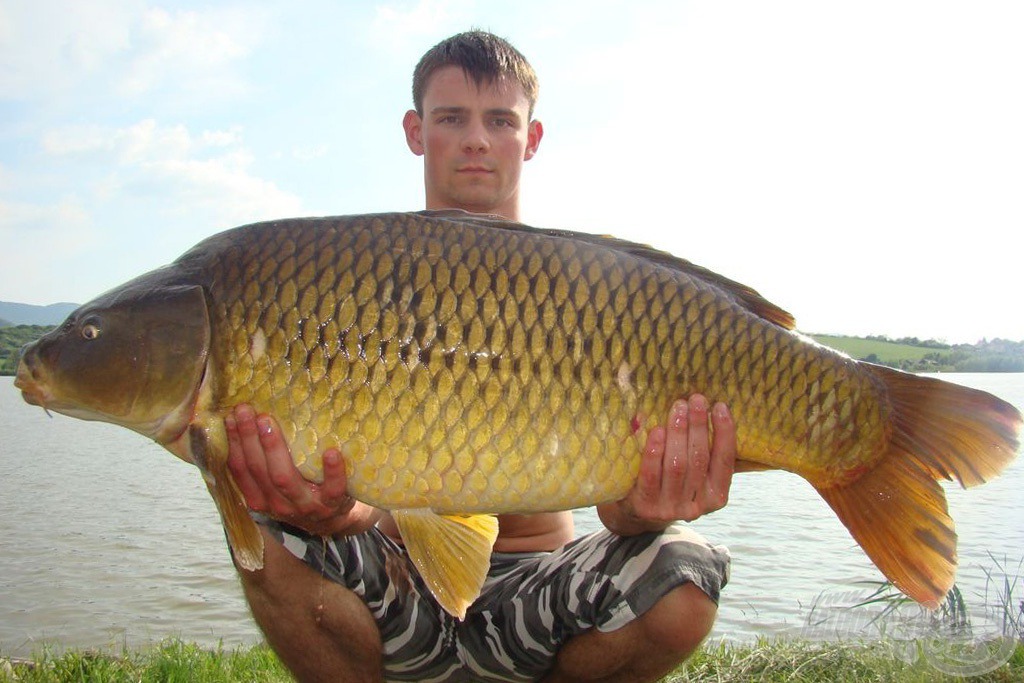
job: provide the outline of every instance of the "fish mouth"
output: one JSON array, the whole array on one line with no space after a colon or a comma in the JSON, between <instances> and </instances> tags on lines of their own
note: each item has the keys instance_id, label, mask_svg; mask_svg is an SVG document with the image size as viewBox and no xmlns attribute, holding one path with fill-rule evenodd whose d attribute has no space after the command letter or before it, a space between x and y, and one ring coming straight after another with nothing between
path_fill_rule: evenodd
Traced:
<instances>
[{"instance_id":1,"label":"fish mouth","mask_svg":"<svg viewBox=\"0 0 1024 683\"><path fill-rule=\"evenodd\" d=\"M22 390L22 398L31 405L38 405L42 408L46 408L46 393L40 385L32 381L19 383L14 379L14 387L18 389Z\"/></svg>"},{"instance_id":2,"label":"fish mouth","mask_svg":"<svg viewBox=\"0 0 1024 683\"><path fill-rule=\"evenodd\" d=\"M23 362L19 364L14 383L15 388L20 390L24 401L29 404L46 408L48 395L43 385L39 383L32 373Z\"/></svg>"}]
</instances>

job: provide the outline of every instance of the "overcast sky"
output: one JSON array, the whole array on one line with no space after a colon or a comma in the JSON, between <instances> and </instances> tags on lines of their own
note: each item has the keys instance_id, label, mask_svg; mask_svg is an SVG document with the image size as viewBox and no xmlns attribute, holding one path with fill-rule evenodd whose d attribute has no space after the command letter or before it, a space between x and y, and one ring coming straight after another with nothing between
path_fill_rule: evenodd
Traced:
<instances>
[{"instance_id":1,"label":"overcast sky","mask_svg":"<svg viewBox=\"0 0 1024 683\"><path fill-rule=\"evenodd\" d=\"M552 0L503 3L466 0L167 2L123 0L0 0L0 300L34 303L79 302L172 259L206 235L246 222L282 217L420 209L422 162L406 149L400 119L411 104L411 71L423 51L450 34L476 26L509 38L531 60L542 81L537 115L546 125L541 150L525 169L523 219L530 224L613 234L655 245L752 286L794 315L802 331L922 337L971 342L996 337L1024 340L1020 239L1024 216L1024 2L863 1L747 2Z\"/></svg>"}]
</instances>

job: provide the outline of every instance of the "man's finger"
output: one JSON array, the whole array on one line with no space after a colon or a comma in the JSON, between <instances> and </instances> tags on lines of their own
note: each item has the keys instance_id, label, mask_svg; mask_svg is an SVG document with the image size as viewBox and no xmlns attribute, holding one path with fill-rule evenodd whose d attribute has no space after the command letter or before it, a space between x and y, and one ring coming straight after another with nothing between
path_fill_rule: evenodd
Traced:
<instances>
[{"instance_id":1,"label":"man's finger","mask_svg":"<svg viewBox=\"0 0 1024 683\"><path fill-rule=\"evenodd\" d=\"M705 479L707 475L710 452L707 413L708 408L706 399L701 394L696 394L690 397L688 404L688 428L687 469L686 476L683 486L683 501L685 505L696 500L698 496L703 493Z\"/></svg>"},{"instance_id":2,"label":"man's finger","mask_svg":"<svg viewBox=\"0 0 1024 683\"><path fill-rule=\"evenodd\" d=\"M688 463L689 426L688 421L688 403L684 398L673 402L668 419L662 468L663 472L661 484L661 498L666 501L676 501L682 494Z\"/></svg>"},{"instance_id":3,"label":"man's finger","mask_svg":"<svg viewBox=\"0 0 1024 683\"><path fill-rule=\"evenodd\" d=\"M642 457L636 483L633 492L633 498L635 502L636 512L642 516L654 508L657 504L661 488L662 470L666 436L665 428L655 427L649 432Z\"/></svg>"},{"instance_id":4,"label":"man's finger","mask_svg":"<svg viewBox=\"0 0 1024 683\"><path fill-rule=\"evenodd\" d=\"M250 474L236 420L233 414L229 414L225 419L225 429L227 434L229 447L228 466L231 473L249 508L258 511L266 510L267 502L258 485Z\"/></svg>"},{"instance_id":5,"label":"man's finger","mask_svg":"<svg viewBox=\"0 0 1024 683\"><path fill-rule=\"evenodd\" d=\"M348 496L345 465L340 453L336 448L326 450L323 456L323 481L318 487L320 502L325 506L332 509L339 509L345 506L351 508L355 501Z\"/></svg>"},{"instance_id":6,"label":"man's finger","mask_svg":"<svg viewBox=\"0 0 1024 683\"><path fill-rule=\"evenodd\" d=\"M735 469L736 449L736 438L735 424L728 409L724 403L717 403L711 411L712 426L714 430L714 436L706 486L706 495L709 511L722 508L727 504L733 474Z\"/></svg>"},{"instance_id":7,"label":"man's finger","mask_svg":"<svg viewBox=\"0 0 1024 683\"><path fill-rule=\"evenodd\" d=\"M282 438L278 424L269 416L261 415L257 420L260 442L265 455L268 474L271 482L284 499L297 508L296 512L302 513L315 506L309 483L303 478L294 464L287 446Z\"/></svg>"},{"instance_id":8,"label":"man's finger","mask_svg":"<svg viewBox=\"0 0 1024 683\"><path fill-rule=\"evenodd\" d=\"M234 415L238 437L238 442L241 446L244 459L244 464L249 476L265 499L273 488L267 472L266 460L263 454L263 447L260 441L255 414L251 407L243 404L236 407L234 411Z\"/></svg>"}]
</instances>

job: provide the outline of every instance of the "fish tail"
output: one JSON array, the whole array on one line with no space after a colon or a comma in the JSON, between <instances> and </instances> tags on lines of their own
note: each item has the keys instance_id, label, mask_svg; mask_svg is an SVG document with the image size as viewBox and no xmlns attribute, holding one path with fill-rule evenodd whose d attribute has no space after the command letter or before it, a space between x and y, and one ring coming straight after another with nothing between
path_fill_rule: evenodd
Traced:
<instances>
[{"instance_id":1,"label":"fish tail","mask_svg":"<svg viewBox=\"0 0 1024 683\"><path fill-rule=\"evenodd\" d=\"M892 408L890 438L887 451L875 467L848 485L817 488L875 564L897 588L924 605L935 608L955 582L957 535L938 479L957 480L964 488L980 484L998 475L1017 454L1022 417L1014 407L989 393L930 378L914 375L879 366L863 364L887 386Z\"/></svg>"}]
</instances>

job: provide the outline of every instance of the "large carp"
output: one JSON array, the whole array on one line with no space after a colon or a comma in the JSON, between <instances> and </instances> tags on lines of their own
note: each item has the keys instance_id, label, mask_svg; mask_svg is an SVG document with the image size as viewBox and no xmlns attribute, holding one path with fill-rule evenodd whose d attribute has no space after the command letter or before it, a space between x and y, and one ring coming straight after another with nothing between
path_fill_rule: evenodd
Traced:
<instances>
[{"instance_id":1,"label":"large carp","mask_svg":"<svg viewBox=\"0 0 1024 683\"><path fill-rule=\"evenodd\" d=\"M222 418L239 402L277 417L299 470L311 480L321 476L321 455L329 446L341 449L351 496L392 512L411 556L443 607L462 617L482 585L497 527L492 514L564 510L622 498L634 484L645 438L676 398L698 392L730 406L737 426L738 471L779 468L801 475L818 490L876 565L902 592L933 606L953 584L957 540L938 478L973 486L995 476L1015 456L1022 416L1011 405L983 392L855 361L793 332L793 318L746 287L665 253L614 238L540 229L460 212L424 212L274 221L236 228L206 239L170 265L146 274L80 307L59 327L25 349L15 382L28 402L76 417L116 423L148 436L202 470L239 565L253 570L262 567L262 539L226 466L227 440Z\"/></svg>"}]
</instances>

